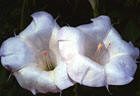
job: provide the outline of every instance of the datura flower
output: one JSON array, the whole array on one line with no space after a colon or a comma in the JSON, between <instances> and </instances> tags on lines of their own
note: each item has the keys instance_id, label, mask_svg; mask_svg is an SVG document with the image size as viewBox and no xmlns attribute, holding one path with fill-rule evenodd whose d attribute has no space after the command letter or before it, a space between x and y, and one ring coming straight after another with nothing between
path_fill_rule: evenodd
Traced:
<instances>
[{"instance_id":1,"label":"datura flower","mask_svg":"<svg viewBox=\"0 0 140 96\"><path fill-rule=\"evenodd\" d=\"M1 49L0 53L2 57L1 56L2 65L7 69L13 72L13 74L16 78L21 87L22 87L29 90L34 94L38 92L42 93L53 92L60 92L64 89L73 85L74 83L69 78L66 71L66 65L63 61L59 53L58 48L58 43L56 39L57 33L60 28L59 26L49 13L43 12L39 12L32 14L33 20L29 26L22 32L17 36L15 37L10 38L3 43Z\"/></svg>"},{"instance_id":2,"label":"datura flower","mask_svg":"<svg viewBox=\"0 0 140 96\"><path fill-rule=\"evenodd\" d=\"M137 67L136 63L136 59L139 54L139 50L133 46L131 42L128 43L123 40L118 33L113 27L110 22L109 17L105 16L100 16L91 20L93 23L81 25L77 27L71 27L65 26L61 28L59 26L49 13L41 12L37 12L32 15L33 20L29 26L17 36L10 38L3 43L0 52L2 64L5 68L11 71L16 78L21 87L30 90L34 95L38 92L42 93L53 92L61 92L61 90L65 89L77 83L88 86L96 87L112 85L123 85L128 83L133 80L133 76L135 72Z\"/></svg>"},{"instance_id":3,"label":"datura flower","mask_svg":"<svg viewBox=\"0 0 140 96\"><path fill-rule=\"evenodd\" d=\"M136 62L136 58L137 58L139 54L139 50L133 46L134 45L130 42L128 43L122 39L118 33L113 27L110 22L110 18L106 16L100 16L94 19L91 19L92 23L83 25L81 25L75 28L71 27L65 27L61 28L59 34L58 33L59 49L60 53L67 66L67 72L72 80L79 83L88 86L95 87L106 86L108 89L108 85L122 85L127 84L133 80L133 76L135 72L137 67Z\"/></svg>"}]
</instances>

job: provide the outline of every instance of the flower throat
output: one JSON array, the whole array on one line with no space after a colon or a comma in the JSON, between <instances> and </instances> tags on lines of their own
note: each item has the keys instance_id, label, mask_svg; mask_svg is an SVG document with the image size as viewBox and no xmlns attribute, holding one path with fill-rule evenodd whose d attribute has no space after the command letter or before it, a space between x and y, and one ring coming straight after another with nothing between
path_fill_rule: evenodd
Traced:
<instances>
[{"instance_id":1,"label":"flower throat","mask_svg":"<svg viewBox=\"0 0 140 96\"><path fill-rule=\"evenodd\" d=\"M43 59L43 64L46 64L46 70L49 71L53 70L55 67L55 66L52 62L48 52L45 50L43 52L42 50L42 54L41 52Z\"/></svg>"}]
</instances>

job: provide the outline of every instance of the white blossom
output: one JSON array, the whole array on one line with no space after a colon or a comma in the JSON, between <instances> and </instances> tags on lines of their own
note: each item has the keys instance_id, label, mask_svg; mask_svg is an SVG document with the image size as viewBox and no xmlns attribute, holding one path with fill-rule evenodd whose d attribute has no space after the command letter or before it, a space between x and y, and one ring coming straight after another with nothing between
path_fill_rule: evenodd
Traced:
<instances>
[{"instance_id":1,"label":"white blossom","mask_svg":"<svg viewBox=\"0 0 140 96\"><path fill-rule=\"evenodd\" d=\"M91 19L92 23L83 25L81 25L75 28L71 27L66 27L66 26L60 29L60 32L58 38L59 44L59 48L61 55L65 61L67 65L67 71L69 75L74 81L87 86L97 87L101 86L116 85L122 85L127 84L133 80L133 76L135 72L137 67L136 62L136 58L137 58L139 54L139 50L138 49L134 47L132 43L128 43L122 39L118 33L113 27L110 22L110 18L106 16L100 16L94 19Z\"/></svg>"},{"instance_id":2,"label":"white blossom","mask_svg":"<svg viewBox=\"0 0 140 96\"><path fill-rule=\"evenodd\" d=\"M31 23L25 30L15 37L10 38L3 43L1 49L0 53L2 57L1 56L2 65L7 69L13 72L13 73L21 87L22 87L29 90L34 94L38 92L44 93L51 92L60 92L60 91L73 85L74 83L69 78L66 71L66 65L61 58L61 57L58 51L58 44L56 38L58 31L60 28L59 26L49 13L43 12L37 12L32 15L33 19ZM51 69L51 67L56 67L52 70L48 70L47 72L46 68Z\"/></svg>"}]
</instances>

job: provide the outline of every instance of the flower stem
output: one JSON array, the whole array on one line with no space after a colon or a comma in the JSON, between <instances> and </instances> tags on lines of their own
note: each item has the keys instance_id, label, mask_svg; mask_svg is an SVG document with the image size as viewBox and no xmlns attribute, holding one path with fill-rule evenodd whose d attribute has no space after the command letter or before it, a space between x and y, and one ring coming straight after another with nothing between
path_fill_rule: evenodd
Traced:
<instances>
[{"instance_id":1,"label":"flower stem","mask_svg":"<svg viewBox=\"0 0 140 96\"><path fill-rule=\"evenodd\" d=\"M98 8L98 6L99 0L89 0L90 3L92 7L93 11L93 16L96 17L99 15Z\"/></svg>"},{"instance_id":2,"label":"flower stem","mask_svg":"<svg viewBox=\"0 0 140 96\"><path fill-rule=\"evenodd\" d=\"M78 91L77 93L78 85L79 84L75 84L73 91L74 91L74 96L78 96Z\"/></svg>"},{"instance_id":3,"label":"flower stem","mask_svg":"<svg viewBox=\"0 0 140 96\"><path fill-rule=\"evenodd\" d=\"M24 21L23 23L24 17L24 12L26 1L27 0L23 0L23 2L21 12L20 25L20 30L24 29L23 28L23 25Z\"/></svg>"}]
</instances>

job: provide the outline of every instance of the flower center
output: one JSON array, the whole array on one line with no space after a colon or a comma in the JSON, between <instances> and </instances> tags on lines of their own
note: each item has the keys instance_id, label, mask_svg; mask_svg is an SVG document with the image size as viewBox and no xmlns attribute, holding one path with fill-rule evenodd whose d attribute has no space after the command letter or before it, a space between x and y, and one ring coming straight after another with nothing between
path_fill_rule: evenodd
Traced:
<instances>
[{"instance_id":1,"label":"flower center","mask_svg":"<svg viewBox=\"0 0 140 96\"><path fill-rule=\"evenodd\" d=\"M97 48L93 58L94 61L102 65L104 65L109 62L109 58L110 58L109 54L108 49L110 45L110 44L106 47L105 48L104 44L100 43L97 45Z\"/></svg>"},{"instance_id":2,"label":"flower center","mask_svg":"<svg viewBox=\"0 0 140 96\"><path fill-rule=\"evenodd\" d=\"M49 57L49 52L45 50L44 50L41 52L43 60L43 64L47 65L46 66L46 70L49 71L53 70L55 67L55 66L52 62L50 55Z\"/></svg>"}]
</instances>

